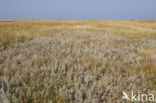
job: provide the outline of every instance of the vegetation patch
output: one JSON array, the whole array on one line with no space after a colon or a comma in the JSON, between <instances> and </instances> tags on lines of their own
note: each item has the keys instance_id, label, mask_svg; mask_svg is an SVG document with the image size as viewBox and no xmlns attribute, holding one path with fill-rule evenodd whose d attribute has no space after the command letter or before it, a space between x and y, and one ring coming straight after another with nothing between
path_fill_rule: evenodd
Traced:
<instances>
[{"instance_id":1,"label":"vegetation patch","mask_svg":"<svg viewBox=\"0 0 156 103\"><path fill-rule=\"evenodd\" d=\"M145 93L156 93L156 82L155 80L156 76L155 63L156 37L155 39L156 30L155 32L156 25L154 21L119 21L91 20L17 20L15 21L0 21L0 102L3 103L76 103L119 103L124 102L122 99L122 91L128 92L132 91L137 92L137 91Z\"/></svg>"}]
</instances>

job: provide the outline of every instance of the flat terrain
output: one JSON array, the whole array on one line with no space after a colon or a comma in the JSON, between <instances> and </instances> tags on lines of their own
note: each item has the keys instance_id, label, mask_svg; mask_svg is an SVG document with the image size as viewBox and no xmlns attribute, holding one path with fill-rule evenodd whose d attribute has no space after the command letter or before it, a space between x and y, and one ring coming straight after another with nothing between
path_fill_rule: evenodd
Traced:
<instances>
[{"instance_id":1,"label":"flat terrain","mask_svg":"<svg viewBox=\"0 0 156 103\"><path fill-rule=\"evenodd\" d=\"M156 24L156 20L89 20L0 20L0 103L67 103L118 103L122 102L122 91L129 93L132 91L138 91L142 93L156 93Z\"/></svg>"}]
</instances>

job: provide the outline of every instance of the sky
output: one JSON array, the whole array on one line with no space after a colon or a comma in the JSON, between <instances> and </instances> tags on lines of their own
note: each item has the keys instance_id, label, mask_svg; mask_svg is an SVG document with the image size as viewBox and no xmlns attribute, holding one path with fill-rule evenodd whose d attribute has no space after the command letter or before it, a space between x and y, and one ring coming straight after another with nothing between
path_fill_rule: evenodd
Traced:
<instances>
[{"instance_id":1,"label":"sky","mask_svg":"<svg viewBox=\"0 0 156 103\"><path fill-rule=\"evenodd\" d=\"M124 20L129 19L156 19L156 0L0 0L0 19L113 19L117 20L124 19Z\"/></svg>"}]
</instances>

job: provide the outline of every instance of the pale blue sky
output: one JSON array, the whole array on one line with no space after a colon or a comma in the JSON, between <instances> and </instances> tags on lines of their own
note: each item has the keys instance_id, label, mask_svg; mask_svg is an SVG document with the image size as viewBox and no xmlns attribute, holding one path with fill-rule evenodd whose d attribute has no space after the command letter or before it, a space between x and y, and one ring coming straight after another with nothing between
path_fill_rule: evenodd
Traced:
<instances>
[{"instance_id":1,"label":"pale blue sky","mask_svg":"<svg viewBox=\"0 0 156 103\"><path fill-rule=\"evenodd\" d=\"M156 19L156 0L0 0L0 19Z\"/></svg>"}]
</instances>

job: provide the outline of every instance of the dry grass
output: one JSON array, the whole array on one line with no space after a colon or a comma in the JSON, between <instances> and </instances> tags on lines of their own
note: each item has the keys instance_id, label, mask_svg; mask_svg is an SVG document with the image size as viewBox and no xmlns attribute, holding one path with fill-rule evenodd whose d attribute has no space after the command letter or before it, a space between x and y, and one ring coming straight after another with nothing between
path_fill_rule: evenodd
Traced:
<instances>
[{"instance_id":1,"label":"dry grass","mask_svg":"<svg viewBox=\"0 0 156 103\"><path fill-rule=\"evenodd\" d=\"M26 103L67 103L71 102L76 103L116 103L123 102L121 98L122 96L122 91L135 91L155 93L156 91L156 70L155 60L156 48L156 20L125 21L111 20L107 21L103 20L13 20L1 20L0 23L0 102L5 103Z\"/></svg>"},{"instance_id":2,"label":"dry grass","mask_svg":"<svg viewBox=\"0 0 156 103\"><path fill-rule=\"evenodd\" d=\"M11 21L7 21L3 20L5 21L0 21L0 32L5 34L6 33L18 34L22 35L26 34L27 35L49 35L47 34L49 31L50 35L58 31L58 32L64 30L75 30L79 29L81 30L98 31L108 33L125 35L127 36L134 37L138 36L138 37L147 35L154 36L155 36L156 32L156 21L154 20L149 20L131 21L123 21L113 20L115 21L107 20L109 21L101 20L25 20Z\"/></svg>"}]
</instances>

